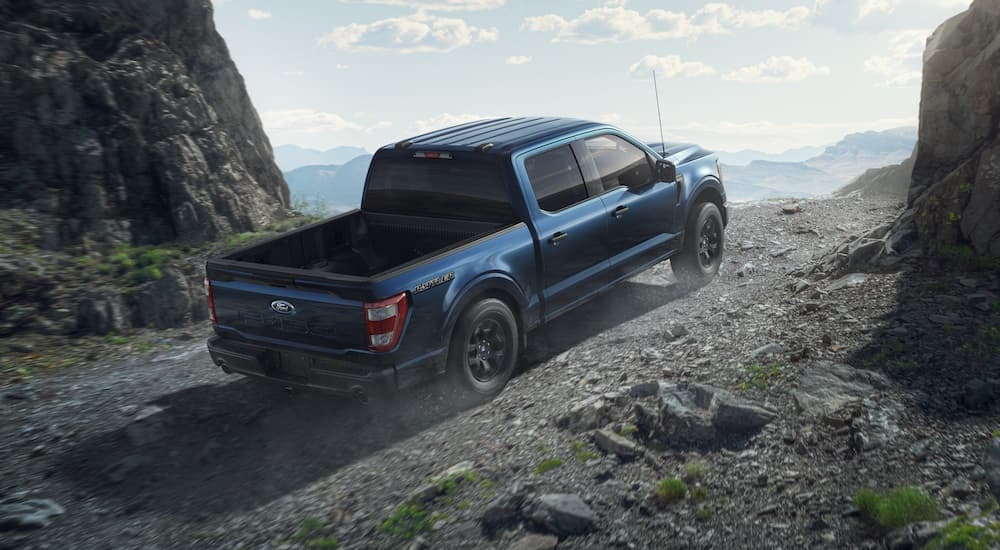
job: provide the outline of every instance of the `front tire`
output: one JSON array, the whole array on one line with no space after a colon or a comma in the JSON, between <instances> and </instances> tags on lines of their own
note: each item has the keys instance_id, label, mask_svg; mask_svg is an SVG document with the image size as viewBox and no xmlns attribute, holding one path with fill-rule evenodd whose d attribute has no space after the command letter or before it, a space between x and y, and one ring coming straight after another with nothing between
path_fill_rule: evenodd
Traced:
<instances>
[{"instance_id":1,"label":"front tire","mask_svg":"<svg viewBox=\"0 0 1000 550\"><path fill-rule=\"evenodd\" d=\"M685 232L683 250L676 256L671 259L671 264L677 280L687 288L699 288L709 283L717 274L722 262L725 240L723 219L717 206L709 201L696 204L689 217Z\"/></svg>"},{"instance_id":2,"label":"front tire","mask_svg":"<svg viewBox=\"0 0 1000 550\"><path fill-rule=\"evenodd\" d=\"M447 370L452 379L464 394L482 400L489 399L500 393L512 375L517 362L519 351L519 334L516 318L506 303L498 299L489 298L477 302L462 313L453 331L449 350Z\"/></svg>"}]
</instances>

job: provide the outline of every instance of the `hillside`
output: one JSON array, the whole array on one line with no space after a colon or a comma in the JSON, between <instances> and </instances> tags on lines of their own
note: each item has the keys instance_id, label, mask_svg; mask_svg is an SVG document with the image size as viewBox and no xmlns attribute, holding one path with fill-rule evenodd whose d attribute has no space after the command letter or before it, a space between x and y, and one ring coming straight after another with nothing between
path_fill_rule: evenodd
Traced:
<instances>
[{"instance_id":1,"label":"hillside","mask_svg":"<svg viewBox=\"0 0 1000 550\"><path fill-rule=\"evenodd\" d=\"M274 148L275 161L283 172L289 172L305 166L328 165L342 165L359 156L367 154L364 148L345 146L324 150L311 149L293 145L281 145Z\"/></svg>"},{"instance_id":2,"label":"hillside","mask_svg":"<svg viewBox=\"0 0 1000 550\"><path fill-rule=\"evenodd\" d=\"M288 172L284 174L289 187L293 202L303 201L307 203L322 205L327 209L333 211L341 211L359 207L361 201L364 185L372 155L364 154L352 159L342 166L332 165L304 166Z\"/></svg>"},{"instance_id":3,"label":"hillside","mask_svg":"<svg viewBox=\"0 0 1000 550\"><path fill-rule=\"evenodd\" d=\"M834 196L843 196L858 195L864 197L880 196L902 200L906 199L910 185L914 162L914 155L899 164L895 164L879 168L870 169L853 180L847 185L834 192Z\"/></svg>"}]
</instances>

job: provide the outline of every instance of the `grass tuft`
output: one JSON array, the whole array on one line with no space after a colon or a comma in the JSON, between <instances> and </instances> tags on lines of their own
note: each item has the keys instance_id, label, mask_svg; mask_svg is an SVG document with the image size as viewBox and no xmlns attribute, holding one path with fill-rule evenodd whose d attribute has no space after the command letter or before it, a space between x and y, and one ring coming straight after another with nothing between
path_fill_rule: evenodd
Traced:
<instances>
[{"instance_id":1,"label":"grass tuft","mask_svg":"<svg viewBox=\"0 0 1000 550\"><path fill-rule=\"evenodd\" d=\"M655 492L656 499L662 504L668 504L682 499L686 496L687 490L687 484L682 480L678 478L667 478L659 481L656 487Z\"/></svg>"},{"instance_id":2,"label":"grass tuft","mask_svg":"<svg viewBox=\"0 0 1000 550\"><path fill-rule=\"evenodd\" d=\"M540 475L560 467L563 465L563 460L558 458L551 458L543 461L536 466L533 473Z\"/></svg>"},{"instance_id":3,"label":"grass tuft","mask_svg":"<svg viewBox=\"0 0 1000 550\"><path fill-rule=\"evenodd\" d=\"M570 444L570 448L578 462L586 462L600 457L599 454L591 450L587 449L585 443L581 441L574 441Z\"/></svg>"},{"instance_id":4,"label":"grass tuft","mask_svg":"<svg viewBox=\"0 0 1000 550\"><path fill-rule=\"evenodd\" d=\"M931 550L990 550L1000 546L1000 523L977 524L972 522L967 518L961 518L949 523L936 538L931 541L924 549Z\"/></svg>"},{"instance_id":5,"label":"grass tuft","mask_svg":"<svg viewBox=\"0 0 1000 550\"><path fill-rule=\"evenodd\" d=\"M432 514L416 504L403 504L396 508L392 513L379 527L380 532L406 540L410 540L423 533L429 532L435 522L446 517L442 514Z\"/></svg>"},{"instance_id":6,"label":"grass tuft","mask_svg":"<svg viewBox=\"0 0 1000 550\"><path fill-rule=\"evenodd\" d=\"M688 462L684 466L685 479L689 481L696 480L703 478L707 470L707 464L701 460L696 460Z\"/></svg>"},{"instance_id":7,"label":"grass tuft","mask_svg":"<svg viewBox=\"0 0 1000 550\"><path fill-rule=\"evenodd\" d=\"M933 520L939 516L938 504L934 498L921 489L915 487L905 486L894 489L887 493L877 492L870 489L864 489L858 492L855 498L855 504L869 519L886 528L898 528L915 522Z\"/></svg>"}]
</instances>

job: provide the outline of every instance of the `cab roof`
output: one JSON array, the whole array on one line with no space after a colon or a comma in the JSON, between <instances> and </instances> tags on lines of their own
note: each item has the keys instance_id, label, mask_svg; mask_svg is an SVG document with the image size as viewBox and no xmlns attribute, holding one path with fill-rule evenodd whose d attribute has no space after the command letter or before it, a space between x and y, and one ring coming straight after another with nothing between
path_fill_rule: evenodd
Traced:
<instances>
[{"instance_id":1,"label":"cab roof","mask_svg":"<svg viewBox=\"0 0 1000 550\"><path fill-rule=\"evenodd\" d=\"M419 135L385 147L399 149L434 149L487 152L495 154L503 154L564 135L604 125L596 122L569 118L549 117L509 117L475 121Z\"/></svg>"}]
</instances>

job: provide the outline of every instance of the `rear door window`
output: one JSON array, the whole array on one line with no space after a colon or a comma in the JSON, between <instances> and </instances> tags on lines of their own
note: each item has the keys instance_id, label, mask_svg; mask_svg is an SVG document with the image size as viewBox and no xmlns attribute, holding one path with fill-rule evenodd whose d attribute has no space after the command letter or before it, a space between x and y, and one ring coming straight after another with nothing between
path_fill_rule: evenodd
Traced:
<instances>
[{"instance_id":1,"label":"rear door window","mask_svg":"<svg viewBox=\"0 0 1000 550\"><path fill-rule=\"evenodd\" d=\"M525 161L525 168L539 207L550 212L558 211L583 201L589 197L580 168L570 146L566 145L529 157Z\"/></svg>"}]
</instances>

